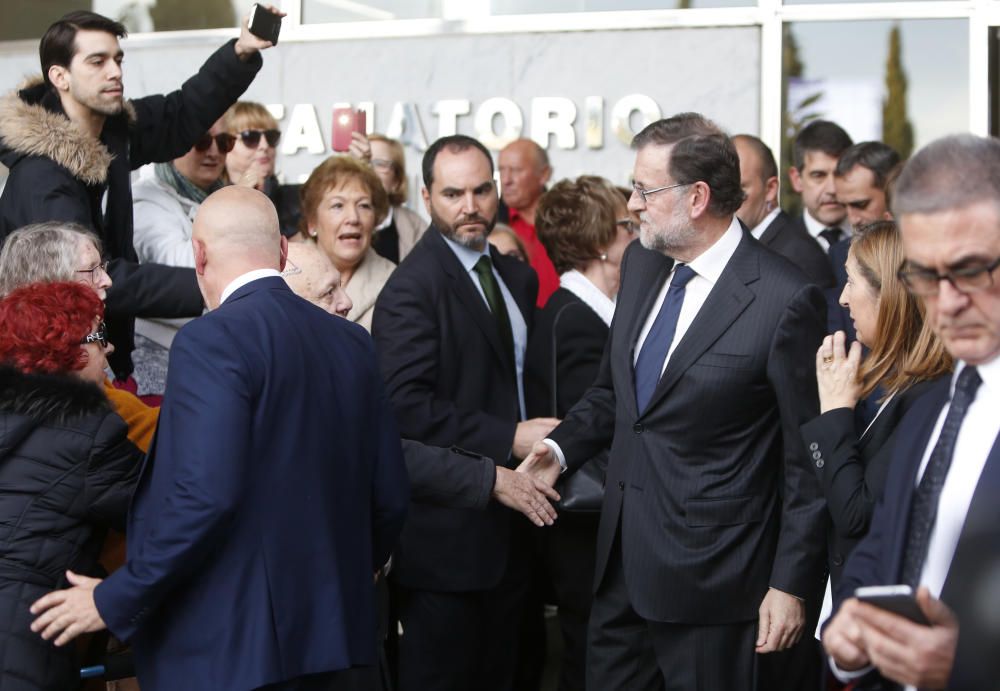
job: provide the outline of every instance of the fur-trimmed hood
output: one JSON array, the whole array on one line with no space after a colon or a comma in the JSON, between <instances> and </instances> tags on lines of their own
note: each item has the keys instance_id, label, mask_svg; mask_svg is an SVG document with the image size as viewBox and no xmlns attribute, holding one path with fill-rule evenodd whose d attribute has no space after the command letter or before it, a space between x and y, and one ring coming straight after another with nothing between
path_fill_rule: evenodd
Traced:
<instances>
[{"instance_id":1,"label":"fur-trimmed hood","mask_svg":"<svg viewBox=\"0 0 1000 691\"><path fill-rule=\"evenodd\" d=\"M111 406L101 387L71 375L27 374L6 366L0 366L0 458L2 458L33 430L43 424L63 424L75 417L110 412Z\"/></svg>"},{"instance_id":2,"label":"fur-trimmed hood","mask_svg":"<svg viewBox=\"0 0 1000 691\"><path fill-rule=\"evenodd\" d=\"M17 89L0 98L0 161L11 169L23 158L31 156L45 157L64 167L76 178L89 185L104 184L113 156L102 143L76 127L63 112L58 97L39 75L28 80ZM130 123L135 121L135 112L131 102L126 101L123 113Z\"/></svg>"}]
</instances>

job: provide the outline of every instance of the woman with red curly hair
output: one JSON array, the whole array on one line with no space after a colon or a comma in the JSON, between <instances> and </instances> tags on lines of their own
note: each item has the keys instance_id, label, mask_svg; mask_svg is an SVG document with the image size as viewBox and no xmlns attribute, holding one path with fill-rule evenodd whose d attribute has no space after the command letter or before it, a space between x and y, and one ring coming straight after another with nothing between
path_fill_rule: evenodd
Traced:
<instances>
[{"instance_id":1,"label":"woman with red curly hair","mask_svg":"<svg viewBox=\"0 0 1000 691\"><path fill-rule=\"evenodd\" d=\"M128 439L126 425L111 407L101 388L110 347L103 323L104 305L93 289L76 282L35 283L16 289L0 301L0 548L0 664L0 689L5 689L6 680L17 680L19 689L60 690L78 688L80 674L73 646L58 648L30 631L30 603L51 590L67 587L68 572L96 576L99 550L107 527L124 528L128 503L137 478L142 454Z\"/></svg>"}]
</instances>

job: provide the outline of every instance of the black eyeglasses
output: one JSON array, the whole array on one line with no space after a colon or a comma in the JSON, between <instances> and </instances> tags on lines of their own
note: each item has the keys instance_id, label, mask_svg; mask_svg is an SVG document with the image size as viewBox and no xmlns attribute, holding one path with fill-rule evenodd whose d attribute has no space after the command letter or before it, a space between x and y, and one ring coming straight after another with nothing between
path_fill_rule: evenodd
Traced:
<instances>
[{"instance_id":1,"label":"black eyeglasses","mask_svg":"<svg viewBox=\"0 0 1000 691\"><path fill-rule=\"evenodd\" d=\"M90 274L90 278L92 283L96 284L98 280L98 273L99 271L107 274L109 263L108 261L104 261L91 268L80 270L76 270L76 273L86 274Z\"/></svg>"},{"instance_id":2,"label":"black eyeglasses","mask_svg":"<svg viewBox=\"0 0 1000 691\"><path fill-rule=\"evenodd\" d=\"M273 148L277 146L281 136L280 130L276 129L269 129L265 130L257 129L249 129L239 132L237 135L244 145L250 148L257 148L260 142L262 135L268 146Z\"/></svg>"},{"instance_id":3,"label":"black eyeglasses","mask_svg":"<svg viewBox=\"0 0 1000 691\"><path fill-rule=\"evenodd\" d=\"M94 343L99 343L103 349L108 347L107 331L105 323L102 321L99 325L97 331L87 334L81 341L81 345L84 345Z\"/></svg>"},{"instance_id":4,"label":"black eyeglasses","mask_svg":"<svg viewBox=\"0 0 1000 691\"><path fill-rule=\"evenodd\" d=\"M912 267L899 269L897 276L911 293L922 296L932 296L938 294L941 280L948 281L956 291L967 294L979 292L989 289L993 284L992 274L1000 265L1000 258L986 264L977 264L951 269L942 274L930 269Z\"/></svg>"},{"instance_id":5,"label":"black eyeglasses","mask_svg":"<svg viewBox=\"0 0 1000 691\"><path fill-rule=\"evenodd\" d=\"M194 150L201 152L206 152L211 146L214 140L220 153L227 153L231 151L235 145L236 137L228 133L221 133L214 136L206 132L194 145Z\"/></svg>"}]
</instances>

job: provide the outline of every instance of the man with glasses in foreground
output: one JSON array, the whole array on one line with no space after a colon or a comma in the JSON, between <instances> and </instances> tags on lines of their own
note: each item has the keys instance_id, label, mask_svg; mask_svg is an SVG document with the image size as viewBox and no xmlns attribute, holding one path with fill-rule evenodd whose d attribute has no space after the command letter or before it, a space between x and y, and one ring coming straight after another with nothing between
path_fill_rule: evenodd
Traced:
<instances>
[{"instance_id":1,"label":"man with glasses in foreground","mask_svg":"<svg viewBox=\"0 0 1000 691\"><path fill-rule=\"evenodd\" d=\"M601 449L611 446L596 551L595 594L588 631L587 688L637 691L715 689L742 691L773 687L757 683L758 655L788 649L803 634L806 598L819 595L825 557L824 507L798 427L818 411L816 385L810 367L825 324L823 293L787 260L767 250L742 229L734 214L743 201L738 155L731 141L715 124L698 114L686 113L651 124L635 137L634 190L628 208L640 214L640 243L631 243L624 256L615 316L595 383L519 469L556 481L561 467L572 473Z\"/></svg>"},{"instance_id":2,"label":"man with glasses in foreground","mask_svg":"<svg viewBox=\"0 0 1000 691\"><path fill-rule=\"evenodd\" d=\"M859 678L859 689L887 680L912 688L993 689L1000 674L996 587L1000 556L1000 415L1000 284L996 276L1000 261L1000 141L966 135L944 138L927 146L907 163L895 187L893 211L901 230L906 261L898 274L909 290L922 298L928 321L957 363L954 376L926 394L904 418L881 502L877 505L869 533L850 556L836 599L836 613L822 635L836 675L843 680ZM858 586L905 585L916 591L916 602L926 621L921 624L853 597Z\"/></svg>"},{"instance_id":3,"label":"man with glasses in foreground","mask_svg":"<svg viewBox=\"0 0 1000 691\"><path fill-rule=\"evenodd\" d=\"M107 250L113 284L107 299L107 325L117 351L108 359L118 379L131 375L135 316L190 317L201 313L203 305L192 270L138 264L133 244L132 201L130 171L152 161L170 161L189 149L248 87L262 63L259 52L272 44L249 33L245 18L240 36L218 49L195 75L173 93L126 100L123 91L123 52L118 40L126 35L124 25L99 14L83 10L69 13L49 27L40 41L41 74L0 100L0 161L11 170L0 200L0 241L20 226L47 221L70 221L93 230Z\"/></svg>"}]
</instances>

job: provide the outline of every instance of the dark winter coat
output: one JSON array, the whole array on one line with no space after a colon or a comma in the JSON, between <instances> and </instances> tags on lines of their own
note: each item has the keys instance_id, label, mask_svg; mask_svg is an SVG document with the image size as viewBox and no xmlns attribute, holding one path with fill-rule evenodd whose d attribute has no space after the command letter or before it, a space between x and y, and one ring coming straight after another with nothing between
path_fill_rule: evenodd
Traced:
<instances>
[{"instance_id":1,"label":"dark winter coat","mask_svg":"<svg viewBox=\"0 0 1000 691\"><path fill-rule=\"evenodd\" d=\"M114 412L101 388L70 375L28 375L5 367L0 368L0 691L25 691L39 689L58 691L77 688L79 667L72 646L57 648L30 631L30 604L51 590L67 586L64 576L66 569L96 577L98 553L107 527L124 528L128 504L140 470L143 453L128 441L126 423Z\"/></svg>"},{"instance_id":2,"label":"dark winter coat","mask_svg":"<svg viewBox=\"0 0 1000 691\"><path fill-rule=\"evenodd\" d=\"M245 63L238 60L231 40L214 53L197 73L172 94L148 96L127 102L122 114L107 118L99 141L75 127L65 115L57 93L38 77L0 100L0 161L11 170L0 200L0 243L11 232L27 224L46 221L74 221L94 230L102 240L114 283L107 296L109 337L117 349L108 359L116 374L123 377L132 372L134 317L190 317L199 315L204 305L192 269L138 264L133 244L133 209L129 171L151 162L170 161L183 155L244 92L263 63L258 53Z\"/></svg>"}]
</instances>

